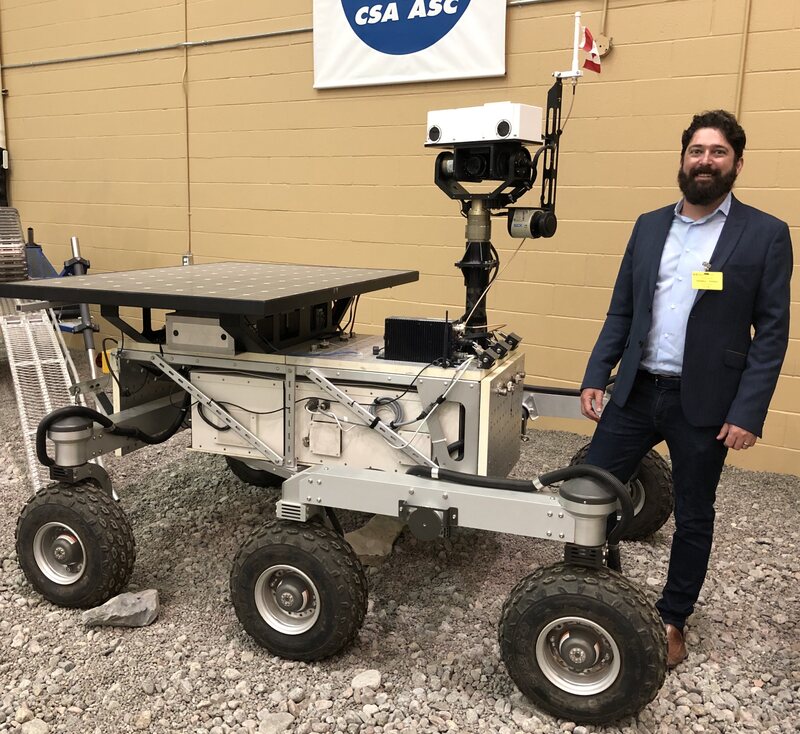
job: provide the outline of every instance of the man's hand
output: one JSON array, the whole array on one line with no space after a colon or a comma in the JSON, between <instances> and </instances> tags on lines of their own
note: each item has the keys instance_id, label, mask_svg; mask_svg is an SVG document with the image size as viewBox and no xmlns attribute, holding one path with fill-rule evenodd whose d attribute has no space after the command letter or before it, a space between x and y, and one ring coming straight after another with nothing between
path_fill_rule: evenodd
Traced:
<instances>
[{"instance_id":1,"label":"man's hand","mask_svg":"<svg viewBox=\"0 0 800 734\"><path fill-rule=\"evenodd\" d=\"M581 401L581 412L587 418L595 422L599 422L602 411L603 403L604 391L596 388L586 388L581 391L580 399Z\"/></svg>"},{"instance_id":2,"label":"man's hand","mask_svg":"<svg viewBox=\"0 0 800 734\"><path fill-rule=\"evenodd\" d=\"M740 427L728 423L724 423L717 438L719 440L723 440L726 447L736 450L746 449L754 445L758 439L754 434Z\"/></svg>"}]
</instances>

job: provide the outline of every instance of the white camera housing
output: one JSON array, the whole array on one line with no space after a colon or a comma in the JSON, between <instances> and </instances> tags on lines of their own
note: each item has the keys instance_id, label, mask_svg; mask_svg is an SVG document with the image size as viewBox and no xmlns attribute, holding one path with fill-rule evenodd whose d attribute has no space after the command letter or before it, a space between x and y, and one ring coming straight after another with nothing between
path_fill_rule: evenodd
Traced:
<instances>
[{"instance_id":1,"label":"white camera housing","mask_svg":"<svg viewBox=\"0 0 800 734\"><path fill-rule=\"evenodd\" d=\"M508 102L486 103L482 106L429 111L427 118L427 135L425 145L429 147L451 147L458 144L516 141L524 143L542 143L542 108L534 106Z\"/></svg>"}]
</instances>

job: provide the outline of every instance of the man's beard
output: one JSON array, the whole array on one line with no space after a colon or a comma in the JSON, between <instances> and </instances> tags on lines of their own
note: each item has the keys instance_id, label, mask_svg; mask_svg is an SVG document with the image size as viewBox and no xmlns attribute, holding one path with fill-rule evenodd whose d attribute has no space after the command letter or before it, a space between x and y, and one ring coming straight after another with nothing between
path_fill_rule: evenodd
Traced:
<instances>
[{"instance_id":1,"label":"man's beard","mask_svg":"<svg viewBox=\"0 0 800 734\"><path fill-rule=\"evenodd\" d=\"M695 205L705 206L726 196L732 189L737 177L737 172L735 166L725 175L711 168L698 166L687 175L681 166L678 173L678 181L680 189L688 202ZM712 178L698 180L697 175L704 173L712 174Z\"/></svg>"}]
</instances>

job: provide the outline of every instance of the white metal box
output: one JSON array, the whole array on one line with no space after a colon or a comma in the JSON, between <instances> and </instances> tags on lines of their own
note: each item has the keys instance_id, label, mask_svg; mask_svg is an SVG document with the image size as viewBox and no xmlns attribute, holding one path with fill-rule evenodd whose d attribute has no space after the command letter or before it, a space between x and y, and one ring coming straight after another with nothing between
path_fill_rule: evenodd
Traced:
<instances>
[{"instance_id":1,"label":"white metal box","mask_svg":"<svg viewBox=\"0 0 800 734\"><path fill-rule=\"evenodd\" d=\"M460 108L430 111L427 117L427 129L426 146L437 147L450 147L455 144L503 141L518 141L528 143L542 143L542 108L523 104L507 102L497 102L475 107Z\"/></svg>"}]
</instances>

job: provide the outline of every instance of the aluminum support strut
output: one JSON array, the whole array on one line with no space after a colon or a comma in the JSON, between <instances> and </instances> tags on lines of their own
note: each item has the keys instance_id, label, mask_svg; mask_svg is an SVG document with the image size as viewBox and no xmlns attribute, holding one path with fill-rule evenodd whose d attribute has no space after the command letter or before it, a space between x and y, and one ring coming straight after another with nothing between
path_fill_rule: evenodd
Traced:
<instances>
[{"instance_id":1,"label":"aluminum support strut","mask_svg":"<svg viewBox=\"0 0 800 734\"><path fill-rule=\"evenodd\" d=\"M403 452L417 463L435 467L435 462L430 459L412 446L406 443L403 438L386 424L368 411L355 400L339 389L319 372L309 367L305 372L311 381L321 388L337 402L347 408L365 425L372 428L377 432L394 448Z\"/></svg>"},{"instance_id":2,"label":"aluminum support strut","mask_svg":"<svg viewBox=\"0 0 800 734\"><path fill-rule=\"evenodd\" d=\"M149 357L153 364L212 413L218 419L233 430L237 435L279 467L284 464L284 459L234 418L216 402L204 394L169 365L158 354L153 354Z\"/></svg>"}]
</instances>

